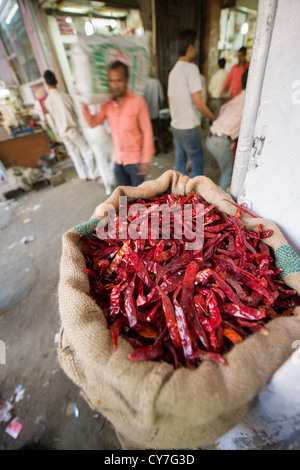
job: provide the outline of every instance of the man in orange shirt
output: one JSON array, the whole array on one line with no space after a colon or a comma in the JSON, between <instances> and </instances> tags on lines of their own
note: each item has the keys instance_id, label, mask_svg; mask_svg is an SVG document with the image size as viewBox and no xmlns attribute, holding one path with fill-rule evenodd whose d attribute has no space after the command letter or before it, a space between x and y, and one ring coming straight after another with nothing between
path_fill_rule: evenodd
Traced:
<instances>
[{"instance_id":1,"label":"man in orange shirt","mask_svg":"<svg viewBox=\"0 0 300 470\"><path fill-rule=\"evenodd\" d=\"M84 118L89 126L92 128L102 124L107 119L110 126L114 148L115 174L118 185L127 186L137 186L142 183L148 171L148 165L150 161L155 153L152 127L147 103L144 98L138 95L128 88L129 71L127 65L120 61L117 61L109 66L108 75L109 86L112 93L112 97L110 101L101 105L99 112L92 116L87 105L82 104L82 110Z\"/></svg>"},{"instance_id":2,"label":"man in orange shirt","mask_svg":"<svg viewBox=\"0 0 300 470\"><path fill-rule=\"evenodd\" d=\"M238 63L232 67L225 81L223 88L223 92L227 92L231 88L230 94L230 98L233 98L239 94L242 90L242 77L245 71L249 67L249 63L246 59L246 53L247 51L245 47L241 47L237 53Z\"/></svg>"}]
</instances>

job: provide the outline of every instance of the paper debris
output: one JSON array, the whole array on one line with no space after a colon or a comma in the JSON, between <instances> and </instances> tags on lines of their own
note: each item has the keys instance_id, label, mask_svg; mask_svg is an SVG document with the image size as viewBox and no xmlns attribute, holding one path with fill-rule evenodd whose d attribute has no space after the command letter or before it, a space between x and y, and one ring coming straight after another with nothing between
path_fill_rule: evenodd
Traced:
<instances>
[{"instance_id":1,"label":"paper debris","mask_svg":"<svg viewBox=\"0 0 300 470\"><path fill-rule=\"evenodd\" d=\"M19 241L23 244L26 244L30 242L34 241L34 236L25 236Z\"/></svg>"},{"instance_id":2,"label":"paper debris","mask_svg":"<svg viewBox=\"0 0 300 470\"><path fill-rule=\"evenodd\" d=\"M5 401L5 402L0 399L0 422L8 422L12 417L11 413L9 412L12 410L13 406L9 401Z\"/></svg>"},{"instance_id":3,"label":"paper debris","mask_svg":"<svg viewBox=\"0 0 300 470\"><path fill-rule=\"evenodd\" d=\"M75 404L74 409L74 414L77 419L79 416L79 411L77 406Z\"/></svg>"},{"instance_id":4,"label":"paper debris","mask_svg":"<svg viewBox=\"0 0 300 470\"><path fill-rule=\"evenodd\" d=\"M8 434L15 439L18 437L23 427L23 425L19 422L17 418L16 418L11 421L11 422L7 427L5 430L7 433Z\"/></svg>"},{"instance_id":5,"label":"paper debris","mask_svg":"<svg viewBox=\"0 0 300 470\"><path fill-rule=\"evenodd\" d=\"M24 398L25 390L26 389L22 388L21 389L20 388L16 394L15 399L15 401L16 403L23 399Z\"/></svg>"}]
</instances>

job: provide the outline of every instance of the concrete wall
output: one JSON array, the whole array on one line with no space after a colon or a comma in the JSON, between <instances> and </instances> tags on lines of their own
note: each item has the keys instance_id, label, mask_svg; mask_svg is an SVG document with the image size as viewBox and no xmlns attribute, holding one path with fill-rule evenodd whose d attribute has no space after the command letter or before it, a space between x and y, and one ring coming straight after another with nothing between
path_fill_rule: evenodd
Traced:
<instances>
[{"instance_id":1,"label":"concrete wall","mask_svg":"<svg viewBox=\"0 0 300 470\"><path fill-rule=\"evenodd\" d=\"M254 56L251 60L242 125L232 184L232 194L240 203L246 202L249 208L261 216L276 222L293 248L300 256L300 85L299 46L300 0L289 0L287 9L285 0L272 1L260 0L258 15L264 15L267 8L274 11L265 17L265 22L258 21L254 49ZM268 40L267 28L273 26ZM249 141L254 142L251 148L247 147ZM259 57L259 48L265 56ZM260 88L261 83L260 97L255 94ZM257 99L257 110L253 103ZM265 44L269 39L269 47ZM242 168L246 168L243 175Z\"/></svg>"}]
</instances>

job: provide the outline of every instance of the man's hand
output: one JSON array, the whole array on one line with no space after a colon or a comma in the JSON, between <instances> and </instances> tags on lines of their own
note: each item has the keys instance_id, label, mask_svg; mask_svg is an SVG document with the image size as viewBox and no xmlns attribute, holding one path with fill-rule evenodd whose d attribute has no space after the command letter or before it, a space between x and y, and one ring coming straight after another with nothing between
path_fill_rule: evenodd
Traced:
<instances>
[{"instance_id":1,"label":"man's hand","mask_svg":"<svg viewBox=\"0 0 300 470\"><path fill-rule=\"evenodd\" d=\"M93 128L104 123L106 116L105 112L104 112L102 106L100 109L96 114L91 114L90 110L88 105L82 102L80 102L81 110L85 121L91 129L92 128Z\"/></svg>"},{"instance_id":2,"label":"man's hand","mask_svg":"<svg viewBox=\"0 0 300 470\"><path fill-rule=\"evenodd\" d=\"M212 113L212 112L206 105L202 100L201 94L200 90L199 92L192 93L192 96L191 94L194 103L197 109L206 117L212 122L218 118Z\"/></svg>"},{"instance_id":3,"label":"man's hand","mask_svg":"<svg viewBox=\"0 0 300 470\"><path fill-rule=\"evenodd\" d=\"M149 167L148 163L140 163L139 165L139 169L138 171L139 175L146 176L148 172Z\"/></svg>"},{"instance_id":4,"label":"man's hand","mask_svg":"<svg viewBox=\"0 0 300 470\"><path fill-rule=\"evenodd\" d=\"M87 109L88 111L88 105L82 102L80 102L80 104L82 111Z\"/></svg>"}]
</instances>

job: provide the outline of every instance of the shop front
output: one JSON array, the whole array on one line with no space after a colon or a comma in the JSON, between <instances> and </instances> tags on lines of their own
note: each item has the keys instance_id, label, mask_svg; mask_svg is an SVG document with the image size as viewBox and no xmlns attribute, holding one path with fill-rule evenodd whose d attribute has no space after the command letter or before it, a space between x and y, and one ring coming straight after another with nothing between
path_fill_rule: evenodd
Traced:
<instances>
[{"instance_id":1,"label":"shop front","mask_svg":"<svg viewBox=\"0 0 300 470\"><path fill-rule=\"evenodd\" d=\"M51 69L57 76L59 89L73 95L74 77L71 58L71 48L78 38L100 34L111 35L143 35L144 31L139 9L139 3L134 0L127 0L114 5L114 1L104 4L103 2L71 1L61 2L37 0L32 1L4 0L0 4L0 62L1 66L0 101L1 120L0 125L0 158L5 167L9 167L15 165L37 167L39 157L50 152L53 143L60 140L45 109L44 103L48 91L43 78L44 70Z\"/></svg>"},{"instance_id":2,"label":"shop front","mask_svg":"<svg viewBox=\"0 0 300 470\"><path fill-rule=\"evenodd\" d=\"M220 36L218 45L219 57L226 59L226 63L225 70L229 72L232 66L237 62L236 55L237 51L242 47L246 47L247 51L247 60L250 61L255 31L257 14L257 9L254 9L255 5L251 5L253 8L245 7L250 2L237 2L237 5L229 8L224 8L221 10L220 21Z\"/></svg>"},{"instance_id":3,"label":"shop front","mask_svg":"<svg viewBox=\"0 0 300 470\"><path fill-rule=\"evenodd\" d=\"M46 94L40 68L21 11L24 7L24 3L20 4L15 0L8 0L1 5L0 16L0 28L1 46L0 51L1 59L0 106L1 117L0 128L0 158L5 167L18 166L24 166L37 167L39 157L50 152L50 141L47 131L43 125L45 118L43 104Z\"/></svg>"}]
</instances>

